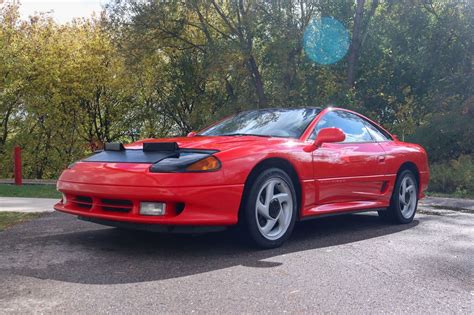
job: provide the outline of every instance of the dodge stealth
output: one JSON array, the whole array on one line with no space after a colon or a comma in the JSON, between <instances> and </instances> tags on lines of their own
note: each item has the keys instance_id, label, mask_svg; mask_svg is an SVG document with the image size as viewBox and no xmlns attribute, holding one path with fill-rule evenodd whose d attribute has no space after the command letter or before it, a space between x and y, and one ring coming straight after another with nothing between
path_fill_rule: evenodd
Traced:
<instances>
[{"instance_id":1,"label":"dodge stealth","mask_svg":"<svg viewBox=\"0 0 474 315\"><path fill-rule=\"evenodd\" d=\"M290 237L296 221L330 215L366 211L377 211L382 218L402 225L413 221L419 199L423 197L428 184L429 174L426 151L418 145L400 141L375 122L355 112L338 108L299 108L294 109L262 109L242 112L227 118L197 133L193 132L186 137L159 139L146 139L126 145L119 143L106 143L103 150L69 166L58 179L57 187L64 198L54 206L56 210L77 216L81 219L112 226L163 231L185 231L200 228L215 229L237 225L245 236L258 247L271 248L279 246Z\"/></svg>"}]
</instances>

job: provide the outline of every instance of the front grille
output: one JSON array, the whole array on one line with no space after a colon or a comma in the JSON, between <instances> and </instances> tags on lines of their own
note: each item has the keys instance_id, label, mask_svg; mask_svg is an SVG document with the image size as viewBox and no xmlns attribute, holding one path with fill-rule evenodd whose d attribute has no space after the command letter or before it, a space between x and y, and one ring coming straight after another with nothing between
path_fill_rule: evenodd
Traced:
<instances>
[{"instance_id":1,"label":"front grille","mask_svg":"<svg viewBox=\"0 0 474 315\"><path fill-rule=\"evenodd\" d=\"M126 213L131 212L133 207L133 203L131 200L113 199L105 199L93 198L89 196L77 195L67 195L68 204L74 208L78 208L86 210L97 211L118 212L122 213Z\"/></svg>"},{"instance_id":2,"label":"front grille","mask_svg":"<svg viewBox=\"0 0 474 315\"><path fill-rule=\"evenodd\" d=\"M93 201L91 197L83 196L75 196L72 200L71 202L77 207L85 209L91 209L92 207Z\"/></svg>"},{"instance_id":3,"label":"front grille","mask_svg":"<svg viewBox=\"0 0 474 315\"><path fill-rule=\"evenodd\" d=\"M103 211L121 212L123 213L130 212L132 209L133 205L132 201L128 200L110 199L101 199L101 203L100 205Z\"/></svg>"}]
</instances>

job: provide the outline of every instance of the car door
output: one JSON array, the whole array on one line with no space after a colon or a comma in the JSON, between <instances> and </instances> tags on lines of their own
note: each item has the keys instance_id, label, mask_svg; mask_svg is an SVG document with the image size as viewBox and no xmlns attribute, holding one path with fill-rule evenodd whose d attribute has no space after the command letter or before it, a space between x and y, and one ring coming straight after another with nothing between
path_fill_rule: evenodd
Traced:
<instances>
[{"instance_id":1,"label":"car door","mask_svg":"<svg viewBox=\"0 0 474 315\"><path fill-rule=\"evenodd\" d=\"M315 138L320 129L330 127L335 127L341 129L347 138L341 143L325 143L313 152L313 161L315 181L317 194L316 203L320 205L364 201L368 201L367 205L380 199L385 185L385 154L383 148L374 140L362 119L357 115L347 111L339 110L333 110L327 112L319 121L314 130L311 138Z\"/></svg>"}]
</instances>

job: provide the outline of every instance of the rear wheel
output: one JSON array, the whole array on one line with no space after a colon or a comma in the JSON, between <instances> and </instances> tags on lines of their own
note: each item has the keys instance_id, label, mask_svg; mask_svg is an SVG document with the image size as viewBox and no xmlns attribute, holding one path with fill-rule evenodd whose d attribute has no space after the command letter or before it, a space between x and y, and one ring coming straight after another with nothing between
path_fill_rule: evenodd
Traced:
<instances>
[{"instance_id":1,"label":"rear wheel","mask_svg":"<svg viewBox=\"0 0 474 315\"><path fill-rule=\"evenodd\" d=\"M290 178L283 170L276 168L272 168L264 171L257 177L249 189L243 211L242 223L252 243L262 248L274 248L282 245L289 237L293 229L295 223L297 212L297 203L295 190L292 182Z\"/></svg>"},{"instance_id":2,"label":"rear wheel","mask_svg":"<svg viewBox=\"0 0 474 315\"><path fill-rule=\"evenodd\" d=\"M416 212L418 201L418 184L415 176L411 170L403 170L398 176L396 181L389 208L383 211L379 211L379 214L382 218L387 219L393 222L404 224L412 222Z\"/></svg>"}]
</instances>

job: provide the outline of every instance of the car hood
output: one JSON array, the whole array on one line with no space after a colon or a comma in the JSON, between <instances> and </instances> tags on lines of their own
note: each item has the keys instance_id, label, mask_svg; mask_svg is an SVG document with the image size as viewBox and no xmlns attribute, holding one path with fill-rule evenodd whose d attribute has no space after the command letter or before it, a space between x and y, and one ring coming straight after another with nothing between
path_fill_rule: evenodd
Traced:
<instances>
[{"instance_id":1,"label":"car hood","mask_svg":"<svg viewBox=\"0 0 474 315\"><path fill-rule=\"evenodd\" d=\"M185 137L163 138L157 139L153 138L141 140L125 146L128 149L142 149L143 143L156 142L176 142L180 148L201 149L224 151L240 147L244 147L249 145L264 144L275 144L287 141L289 139L253 136L195 136L193 137Z\"/></svg>"}]
</instances>

